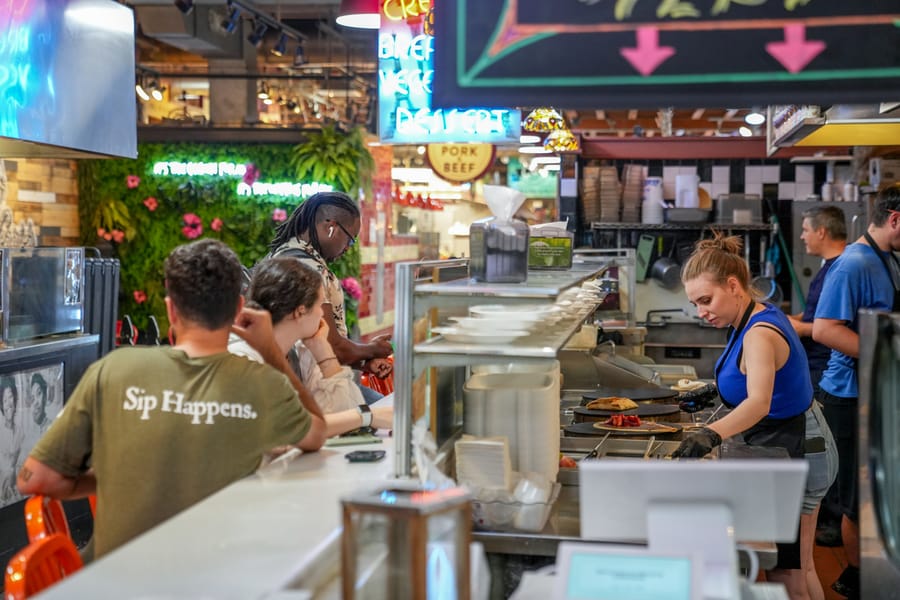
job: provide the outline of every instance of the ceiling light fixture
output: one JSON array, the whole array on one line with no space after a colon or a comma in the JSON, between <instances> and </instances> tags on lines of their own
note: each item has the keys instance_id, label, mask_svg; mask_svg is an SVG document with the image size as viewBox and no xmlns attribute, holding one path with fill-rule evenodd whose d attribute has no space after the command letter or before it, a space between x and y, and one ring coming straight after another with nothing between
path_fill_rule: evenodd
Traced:
<instances>
[{"instance_id":1,"label":"ceiling light fixture","mask_svg":"<svg viewBox=\"0 0 900 600\"><path fill-rule=\"evenodd\" d=\"M247 40L254 46L258 48L262 43L264 37L267 31L268 27L266 23L259 21L257 21L256 25L253 32L249 35L248 34Z\"/></svg>"},{"instance_id":2,"label":"ceiling light fixture","mask_svg":"<svg viewBox=\"0 0 900 600\"><path fill-rule=\"evenodd\" d=\"M258 91L258 98L265 100L265 99L269 98L269 88L267 83L263 81L259 84Z\"/></svg>"},{"instance_id":3,"label":"ceiling light fixture","mask_svg":"<svg viewBox=\"0 0 900 600\"><path fill-rule=\"evenodd\" d=\"M150 93L153 99L158 102L163 100L163 92L165 91L165 87L160 87L155 81L150 84L151 91Z\"/></svg>"},{"instance_id":4,"label":"ceiling light fixture","mask_svg":"<svg viewBox=\"0 0 900 600\"><path fill-rule=\"evenodd\" d=\"M524 134L520 136L519 144L528 144L537 143L541 141L541 137L536 135Z\"/></svg>"},{"instance_id":5,"label":"ceiling light fixture","mask_svg":"<svg viewBox=\"0 0 900 600\"><path fill-rule=\"evenodd\" d=\"M749 128L745 126L741 126L738 130L740 136L745 137L749 137L753 135L753 133L750 128Z\"/></svg>"},{"instance_id":6,"label":"ceiling light fixture","mask_svg":"<svg viewBox=\"0 0 900 600\"><path fill-rule=\"evenodd\" d=\"M753 110L744 117L745 122L750 125L757 126L765 123L766 119L765 114L761 112L758 108L754 108Z\"/></svg>"},{"instance_id":7,"label":"ceiling light fixture","mask_svg":"<svg viewBox=\"0 0 900 600\"><path fill-rule=\"evenodd\" d=\"M338 16L335 22L345 27L365 29L378 29L380 26L380 4L379 0L342 0Z\"/></svg>"},{"instance_id":8,"label":"ceiling light fixture","mask_svg":"<svg viewBox=\"0 0 900 600\"><path fill-rule=\"evenodd\" d=\"M228 16L222 21L222 27L227 33L231 34L235 32L240 21L241 12L238 7L234 6L230 7Z\"/></svg>"},{"instance_id":9,"label":"ceiling light fixture","mask_svg":"<svg viewBox=\"0 0 900 600\"><path fill-rule=\"evenodd\" d=\"M271 54L276 56L281 57L286 53L286 49L288 37L286 33L282 32L281 33L278 41L275 45L271 50Z\"/></svg>"},{"instance_id":10,"label":"ceiling light fixture","mask_svg":"<svg viewBox=\"0 0 900 600\"><path fill-rule=\"evenodd\" d=\"M193 0L174 0L174 5L184 14L188 14L194 9Z\"/></svg>"},{"instance_id":11,"label":"ceiling light fixture","mask_svg":"<svg viewBox=\"0 0 900 600\"><path fill-rule=\"evenodd\" d=\"M559 129L551 132L545 141L543 146L546 150L554 152L578 152L580 149L580 144L578 138L569 129Z\"/></svg>"},{"instance_id":12,"label":"ceiling light fixture","mask_svg":"<svg viewBox=\"0 0 900 600\"><path fill-rule=\"evenodd\" d=\"M563 129L566 127L564 119L558 111L552 108L546 107L540 107L533 110L527 115L523 122L523 129L528 132L544 133Z\"/></svg>"},{"instance_id":13,"label":"ceiling light fixture","mask_svg":"<svg viewBox=\"0 0 900 600\"><path fill-rule=\"evenodd\" d=\"M306 61L304 50L302 42L301 42L296 46L293 62L293 67L297 68L302 66Z\"/></svg>"}]
</instances>

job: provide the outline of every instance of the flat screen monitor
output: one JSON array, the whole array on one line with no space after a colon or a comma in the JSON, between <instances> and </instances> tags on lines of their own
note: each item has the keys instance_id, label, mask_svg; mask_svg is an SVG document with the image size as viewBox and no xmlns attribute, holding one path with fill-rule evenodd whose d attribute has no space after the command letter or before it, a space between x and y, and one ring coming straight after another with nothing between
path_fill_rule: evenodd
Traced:
<instances>
[{"instance_id":1,"label":"flat screen monitor","mask_svg":"<svg viewBox=\"0 0 900 600\"><path fill-rule=\"evenodd\" d=\"M581 538L610 541L642 541L648 539L648 514L652 505L667 504L687 505L699 503L720 503L729 507L733 518L734 535L740 541L794 541L805 485L807 462L802 460L761 460L751 459L729 460L629 460L586 460L579 465Z\"/></svg>"},{"instance_id":2,"label":"flat screen monitor","mask_svg":"<svg viewBox=\"0 0 900 600\"><path fill-rule=\"evenodd\" d=\"M585 461L579 465L581 538L594 540L647 542L648 551L670 553L681 552L701 557L703 574L703 597L708 600L735 600L740 597L735 541L790 542L797 538L800 511L808 466L804 460L771 459L650 461L624 459Z\"/></svg>"}]
</instances>

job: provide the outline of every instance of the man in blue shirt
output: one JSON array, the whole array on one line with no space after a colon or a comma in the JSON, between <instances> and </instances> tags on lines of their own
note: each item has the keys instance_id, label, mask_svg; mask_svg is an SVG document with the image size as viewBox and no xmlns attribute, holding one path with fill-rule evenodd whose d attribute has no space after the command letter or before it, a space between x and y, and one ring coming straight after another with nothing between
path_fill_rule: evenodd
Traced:
<instances>
[{"instance_id":1,"label":"man in blue shirt","mask_svg":"<svg viewBox=\"0 0 900 600\"><path fill-rule=\"evenodd\" d=\"M827 367L820 382L820 400L824 406L824 414L837 442L840 459L837 484L839 500L843 514L842 535L849 565L832 587L851 599L859 596L859 540L857 483L858 467L858 381L856 363L859 355L858 310L865 308L888 311L900 309L900 265L892 252L900 251L900 184L881 191L875 202L867 232L847 248L830 269L821 293L813 326L813 339L833 349Z\"/></svg>"}]
</instances>

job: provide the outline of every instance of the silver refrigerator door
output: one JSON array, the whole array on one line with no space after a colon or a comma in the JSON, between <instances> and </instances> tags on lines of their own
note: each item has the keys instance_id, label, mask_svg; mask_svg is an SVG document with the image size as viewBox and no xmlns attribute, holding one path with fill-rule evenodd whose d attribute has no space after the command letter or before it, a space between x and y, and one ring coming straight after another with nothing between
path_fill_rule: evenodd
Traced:
<instances>
[{"instance_id":1,"label":"silver refrigerator door","mask_svg":"<svg viewBox=\"0 0 900 600\"><path fill-rule=\"evenodd\" d=\"M826 205L839 207L844 211L847 228L847 242L851 243L862 236L868 224L868 217L865 202L831 202L795 201L792 204L792 256L793 266L803 292L804 301L809 289L809 284L821 267L823 261L820 257L808 255L805 250L805 245L801 239L802 213L811 207ZM796 314L802 312L799 299L793 293L791 313Z\"/></svg>"},{"instance_id":2,"label":"silver refrigerator door","mask_svg":"<svg viewBox=\"0 0 900 600\"><path fill-rule=\"evenodd\" d=\"M862 598L877 600L900 599L900 313L889 314L872 311L860 311L860 363L859 478L861 565Z\"/></svg>"}]
</instances>

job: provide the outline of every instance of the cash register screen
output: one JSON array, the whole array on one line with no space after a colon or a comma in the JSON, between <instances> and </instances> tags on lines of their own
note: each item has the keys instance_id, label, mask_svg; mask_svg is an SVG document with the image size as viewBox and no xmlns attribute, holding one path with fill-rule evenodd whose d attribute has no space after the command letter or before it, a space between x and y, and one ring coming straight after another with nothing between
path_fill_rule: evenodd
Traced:
<instances>
[{"instance_id":1,"label":"cash register screen","mask_svg":"<svg viewBox=\"0 0 900 600\"><path fill-rule=\"evenodd\" d=\"M663 597L669 600L695 600L700 598L699 563L686 556L662 555L650 552L644 547L567 543L562 543L558 549L555 600L658 600Z\"/></svg>"}]
</instances>

